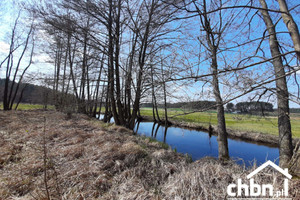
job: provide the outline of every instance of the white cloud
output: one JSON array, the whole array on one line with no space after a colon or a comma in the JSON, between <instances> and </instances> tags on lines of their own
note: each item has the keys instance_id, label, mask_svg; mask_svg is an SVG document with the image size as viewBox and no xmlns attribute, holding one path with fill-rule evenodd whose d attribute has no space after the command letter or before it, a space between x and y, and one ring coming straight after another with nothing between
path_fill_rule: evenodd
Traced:
<instances>
[{"instance_id":1,"label":"white cloud","mask_svg":"<svg viewBox=\"0 0 300 200\"><path fill-rule=\"evenodd\" d=\"M0 53L8 53L9 51L10 45L8 43L1 41L0 42Z\"/></svg>"},{"instance_id":2,"label":"white cloud","mask_svg":"<svg viewBox=\"0 0 300 200\"><path fill-rule=\"evenodd\" d=\"M50 61L51 59L47 54L43 53L39 53L39 54L34 56L34 62L39 63L46 63Z\"/></svg>"}]
</instances>

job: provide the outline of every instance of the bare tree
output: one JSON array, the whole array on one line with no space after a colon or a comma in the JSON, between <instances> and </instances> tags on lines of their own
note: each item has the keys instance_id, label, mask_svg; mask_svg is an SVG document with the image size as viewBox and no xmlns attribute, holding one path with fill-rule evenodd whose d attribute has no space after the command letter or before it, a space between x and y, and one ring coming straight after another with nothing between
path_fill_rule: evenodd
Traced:
<instances>
[{"instance_id":1,"label":"bare tree","mask_svg":"<svg viewBox=\"0 0 300 200\"><path fill-rule=\"evenodd\" d=\"M287 167L293 153L292 137L289 108L289 96L286 78L286 74L285 72L278 41L276 34L275 26L267 10L260 10L267 28L269 35L269 42L271 54L274 60L272 61L275 73L276 79L277 105L278 103L278 119L279 141L280 163L281 167ZM263 9L268 9L267 5L265 0L260 0L261 5Z\"/></svg>"},{"instance_id":2,"label":"bare tree","mask_svg":"<svg viewBox=\"0 0 300 200\"><path fill-rule=\"evenodd\" d=\"M192 3L196 10L192 12L197 14L199 17L201 25L200 28L201 30L202 28L205 34L205 39L199 39L200 43L205 46L206 49L209 53L210 65L212 72L212 86L215 99L217 104L218 132L218 137L219 159L222 160L227 160L229 157L227 137L225 118L224 109L224 105L219 87L218 61L218 55L219 47L220 43L223 38L224 31L229 27L232 17L231 17L225 21L222 15L221 11L215 13L218 15L218 21L212 24L212 20L207 9L207 1L203 0L201 4L194 1ZM220 9L223 5L223 1L214 2L210 2L211 7L216 6ZM216 17L216 15L213 16Z\"/></svg>"},{"instance_id":3,"label":"bare tree","mask_svg":"<svg viewBox=\"0 0 300 200\"><path fill-rule=\"evenodd\" d=\"M1 64L6 62L6 69L4 90L3 99L3 106L4 110L10 110L12 109L18 94L24 75L31 65L34 51L34 44L33 40L34 30L34 23L32 22L27 33L26 34L25 39L18 35L17 30L20 25L20 20L21 10L19 13L14 23L11 34L10 46L8 55ZM23 68L21 68L22 63L23 65L25 55L29 50L29 60L27 65ZM16 53L16 49L21 47L23 48L19 54ZM20 97L19 102L21 101L25 87L23 87ZM16 54L18 58L16 64L14 63ZM31 48L30 46L31 43Z\"/></svg>"}]
</instances>

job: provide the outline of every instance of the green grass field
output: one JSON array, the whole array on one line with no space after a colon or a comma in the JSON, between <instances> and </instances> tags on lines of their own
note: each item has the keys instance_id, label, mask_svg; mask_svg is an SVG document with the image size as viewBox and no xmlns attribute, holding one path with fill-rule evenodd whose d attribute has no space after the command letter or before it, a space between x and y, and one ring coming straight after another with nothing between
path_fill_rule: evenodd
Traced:
<instances>
[{"instance_id":1,"label":"green grass field","mask_svg":"<svg viewBox=\"0 0 300 200\"><path fill-rule=\"evenodd\" d=\"M43 105L37 104L30 104L20 103L17 110L32 110L39 109L43 109ZM47 109L54 109L54 106L53 105L49 105L48 104ZM3 105L1 102L0 106L0 110L3 110ZM14 109L16 105L14 103L13 108Z\"/></svg>"},{"instance_id":2,"label":"green grass field","mask_svg":"<svg viewBox=\"0 0 300 200\"><path fill-rule=\"evenodd\" d=\"M226 123L227 127L234 130L245 131L258 132L277 135L278 134L277 121L277 116L269 116L265 117L261 116L253 115L232 114L226 113L225 117L226 119ZM168 115L172 120L195 123L202 126L208 128L209 124L217 125L217 115L215 111L199 112L185 115L181 115L177 116L176 115L185 113L180 109L168 109ZM300 137L300 113L296 114L292 113L291 116L292 132L294 137ZM18 110L26 110L43 109L43 105L35 104L19 104ZM152 117L152 108L141 108L141 116L147 116ZM159 109L159 114L162 119L164 115L163 109ZM54 106L50 105L49 104L48 109L54 109ZM3 105L0 103L0 109L3 109ZM105 111L103 107L102 112Z\"/></svg>"},{"instance_id":3,"label":"green grass field","mask_svg":"<svg viewBox=\"0 0 300 200\"><path fill-rule=\"evenodd\" d=\"M231 114L227 113L225 115L227 127L233 130L245 131L258 132L277 135L278 134L277 121L277 117L273 116L268 116L266 117L254 115ZM208 128L209 124L217 125L217 115L215 111L211 111L194 113L185 115L175 116L176 115L185 113L179 109L168 109L168 117L176 116L170 119L172 120L190 122L198 124ZM292 132L294 137L300 137L300 114L292 114L291 116ZM147 116L152 117L152 108L141 108L141 116ZM161 109L159 109L159 114L162 119L164 115L164 111Z\"/></svg>"}]
</instances>

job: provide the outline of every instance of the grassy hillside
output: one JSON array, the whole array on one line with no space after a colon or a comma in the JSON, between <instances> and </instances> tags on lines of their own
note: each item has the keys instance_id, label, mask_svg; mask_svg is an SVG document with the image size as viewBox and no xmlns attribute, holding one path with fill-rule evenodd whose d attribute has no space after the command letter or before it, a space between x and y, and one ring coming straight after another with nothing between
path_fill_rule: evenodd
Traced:
<instances>
[{"instance_id":1,"label":"grassy hillside","mask_svg":"<svg viewBox=\"0 0 300 200\"><path fill-rule=\"evenodd\" d=\"M53 100L54 94L51 89L45 87L32 84L21 83L17 94L15 102L17 102L19 99L21 92L23 89L24 87L24 91L23 96L21 101L22 103L33 104L43 104L46 102L49 104L53 104ZM0 79L0 102L4 101L3 100L4 87L5 83L5 79ZM9 88L11 87L12 81L9 81ZM13 92L15 92L15 90L17 83L15 83Z\"/></svg>"}]
</instances>

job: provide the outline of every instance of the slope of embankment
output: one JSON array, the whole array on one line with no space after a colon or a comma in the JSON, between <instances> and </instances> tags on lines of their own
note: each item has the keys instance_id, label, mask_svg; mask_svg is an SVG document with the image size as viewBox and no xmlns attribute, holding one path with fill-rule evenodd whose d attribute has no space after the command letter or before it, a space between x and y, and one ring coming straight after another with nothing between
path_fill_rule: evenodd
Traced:
<instances>
[{"instance_id":1,"label":"slope of embankment","mask_svg":"<svg viewBox=\"0 0 300 200\"><path fill-rule=\"evenodd\" d=\"M255 168L247 169L232 162L223 164L212 158L205 158L191 163L188 157L174 152L164 144L151 139L134 135L130 130L120 127L103 123L83 115L74 114L69 119L66 114L53 111L0 111L0 199L107 199L227 199L226 191L227 185L241 178L246 182L246 175ZM269 168L255 180L260 183L265 182L274 183L275 188L280 187L283 180L282 176ZM300 200L300 180L289 181L289 188L290 196Z\"/></svg>"}]
</instances>

